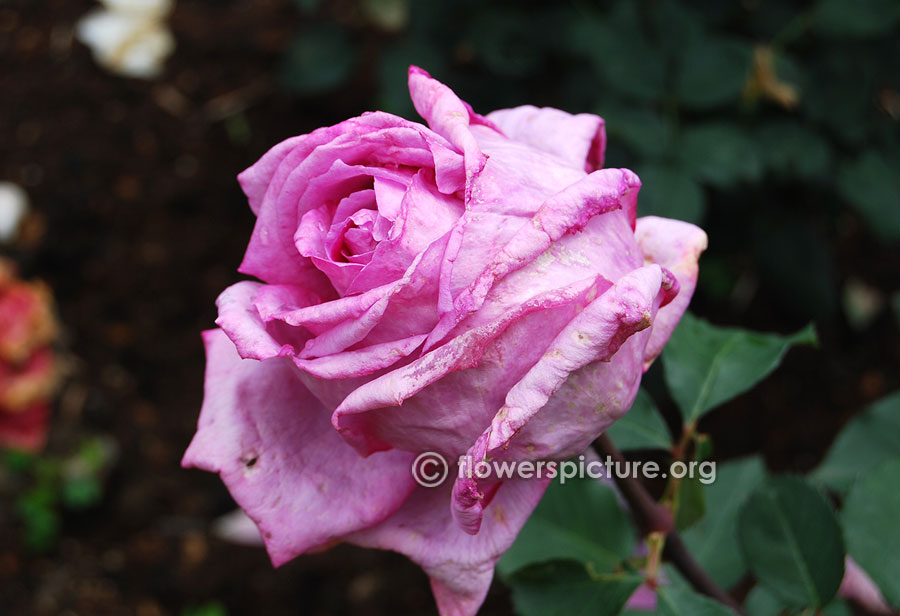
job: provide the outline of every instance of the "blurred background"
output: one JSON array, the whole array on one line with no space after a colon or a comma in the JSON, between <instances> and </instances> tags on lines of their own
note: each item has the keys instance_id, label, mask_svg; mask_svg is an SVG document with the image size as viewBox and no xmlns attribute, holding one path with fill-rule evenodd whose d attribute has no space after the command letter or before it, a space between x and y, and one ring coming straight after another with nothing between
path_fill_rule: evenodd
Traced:
<instances>
[{"instance_id":1,"label":"blurred background","mask_svg":"<svg viewBox=\"0 0 900 616\"><path fill-rule=\"evenodd\" d=\"M210 616L249 614L434 614L426 576L401 556L347 547L307 556L273 571L262 549L227 544L210 532L211 521L235 507L216 476L178 468L200 410L204 361L199 332L214 325L216 295L234 281L254 220L234 177L278 141L376 108L415 119L406 91L406 69L412 62L430 71L481 112L527 103L604 116L609 137L606 165L632 167L643 179L638 211L698 222L711 237L692 310L715 323L788 333L814 320L822 339L819 348L795 348L772 378L700 423L712 438L719 461L761 450L772 469L806 471L816 464L842 425L865 405L898 387L900 358L900 3L893 0L621 0L614 2L347 0L191 0L95 3L89 0L0 0L0 181L13 184L0 208L10 226L0 250L27 280L42 279L54 297L59 330L54 347L63 377L55 400L46 447L36 453L6 452L0 467L0 610L8 614L112 614ZM664 413L677 417L655 366L646 379ZM509 593L497 582L482 613L510 613Z\"/></svg>"}]
</instances>

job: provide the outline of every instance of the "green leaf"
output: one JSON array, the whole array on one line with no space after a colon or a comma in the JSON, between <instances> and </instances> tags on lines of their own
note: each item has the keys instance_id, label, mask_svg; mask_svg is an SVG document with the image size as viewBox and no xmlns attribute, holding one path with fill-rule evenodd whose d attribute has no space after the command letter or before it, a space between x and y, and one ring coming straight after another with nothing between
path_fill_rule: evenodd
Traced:
<instances>
[{"instance_id":1,"label":"green leaf","mask_svg":"<svg viewBox=\"0 0 900 616\"><path fill-rule=\"evenodd\" d=\"M614 423L606 432L620 450L643 449L669 449L672 445L670 432L651 397L644 389L640 389L633 405L626 415Z\"/></svg>"},{"instance_id":2,"label":"green leaf","mask_svg":"<svg viewBox=\"0 0 900 616\"><path fill-rule=\"evenodd\" d=\"M814 344L817 340L813 324L792 335L784 336L754 332L736 328L715 326L686 312L667 345L662 357L666 382L686 421L693 422L712 409L751 388L777 367L788 348L796 344Z\"/></svg>"},{"instance_id":3,"label":"green leaf","mask_svg":"<svg viewBox=\"0 0 900 616\"><path fill-rule=\"evenodd\" d=\"M701 36L693 39L684 52L676 85L677 96L685 106L700 109L705 109L738 100L742 91L750 70L752 53L750 45L741 40L706 36Z\"/></svg>"},{"instance_id":4,"label":"green leaf","mask_svg":"<svg viewBox=\"0 0 900 616\"><path fill-rule=\"evenodd\" d=\"M837 145L842 145L840 141L860 146L859 151L870 148L867 138L869 121L876 111L873 102L875 95L874 90L878 82L877 69L869 54L851 52L850 46L831 46L822 49L815 59L811 59L805 64L808 74L801 103L810 119L826 124L840 139Z\"/></svg>"},{"instance_id":5,"label":"green leaf","mask_svg":"<svg viewBox=\"0 0 900 616\"><path fill-rule=\"evenodd\" d=\"M685 172L674 167L651 164L639 167L638 172L642 185L638 200L638 207L641 216L652 215L698 223L702 221L705 211L705 196L702 188Z\"/></svg>"},{"instance_id":6,"label":"green leaf","mask_svg":"<svg viewBox=\"0 0 900 616\"><path fill-rule=\"evenodd\" d=\"M511 578L512 598L516 613L522 616L613 616L618 614L629 598L642 582L641 576L634 574L620 574L601 576L590 573L587 567L570 561L558 561L524 569Z\"/></svg>"},{"instance_id":7,"label":"green leaf","mask_svg":"<svg viewBox=\"0 0 900 616\"><path fill-rule=\"evenodd\" d=\"M695 178L721 188L727 188L741 181L755 181L761 177L763 169L761 157L753 140L746 131L734 124L720 123L707 123L690 128L684 131L681 141L680 157L682 166Z\"/></svg>"},{"instance_id":8,"label":"green leaf","mask_svg":"<svg viewBox=\"0 0 900 616\"><path fill-rule=\"evenodd\" d=\"M661 97L664 89L664 66L657 48L644 34L636 4L632 2L618 2L609 15L588 14L574 23L570 36L573 48L588 56L597 72L603 79L607 87L630 98L646 102L655 101Z\"/></svg>"},{"instance_id":9,"label":"green leaf","mask_svg":"<svg viewBox=\"0 0 900 616\"><path fill-rule=\"evenodd\" d=\"M698 461L703 461L708 459L712 454L713 449L712 445L712 441L708 434L699 434L695 433L693 439L695 448L694 459Z\"/></svg>"},{"instance_id":10,"label":"green leaf","mask_svg":"<svg viewBox=\"0 0 900 616\"><path fill-rule=\"evenodd\" d=\"M734 614L733 610L710 598L699 594L688 588L662 587L657 594L658 600L657 615L662 616L729 616Z\"/></svg>"},{"instance_id":11,"label":"green leaf","mask_svg":"<svg viewBox=\"0 0 900 616\"><path fill-rule=\"evenodd\" d=\"M475 12L468 21L469 25L468 37L485 66L498 75L514 77L520 77L528 75L540 68L546 57L540 44L546 37L537 36L535 31L536 25L527 13L508 8L486 6L483 10Z\"/></svg>"},{"instance_id":12,"label":"green leaf","mask_svg":"<svg viewBox=\"0 0 900 616\"><path fill-rule=\"evenodd\" d=\"M10 449L8 450L2 450L3 462L4 467L15 473L25 473L33 466L35 455L21 450Z\"/></svg>"},{"instance_id":13,"label":"green leaf","mask_svg":"<svg viewBox=\"0 0 900 616\"><path fill-rule=\"evenodd\" d=\"M785 603L762 586L755 586L744 600L744 609L747 616L773 616L781 613L784 609L788 607Z\"/></svg>"},{"instance_id":14,"label":"green leaf","mask_svg":"<svg viewBox=\"0 0 900 616\"><path fill-rule=\"evenodd\" d=\"M898 177L896 164L889 164L888 160L876 151L868 150L859 158L853 161L843 163L839 168L837 182L839 191L844 198L859 211L876 235L887 241L900 241L900 181Z\"/></svg>"},{"instance_id":15,"label":"green leaf","mask_svg":"<svg viewBox=\"0 0 900 616\"><path fill-rule=\"evenodd\" d=\"M418 117L409 95L407 71L411 64L427 68L431 74L438 76L445 70L446 60L435 46L414 38L407 38L386 46L379 58L378 75L379 73L378 109L416 121Z\"/></svg>"},{"instance_id":16,"label":"green leaf","mask_svg":"<svg viewBox=\"0 0 900 616\"><path fill-rule=\"evenodd\" d=\"M634 534L627 516L620 506L613 491L608 485L593 479L568 480L564 485L555 480L548 489L537 508L519 534L515 542L498 563L498 568L502 575L509 575L529 565L554 560L573 560L590 566L594 572L610 572L616 570L622 562L631 556L634 544Z\"/></svg>"},{"instance_id":17,"label":"green leaf","mask_svg":"<svg viewBox=\"0 0 900 616\"><path fill-rule=\"evenodd\" d=\"M845 503L841 518L849 553L861 568L865 570L880 589L888 602L895 608L900 607L900 526L900 491L897 486L900 475L900 458L886 462L865 474L852 488Z\"/></svg>"},{"instance_id":18,"label":"green leaf","mask_svg":"<svg viewBox=\"0 0 900 616\"><path fill-rule=\"evenodd\" d=\"M227 616L228 612L225 606L220 601L210 601L210 602L197 606L183 609L181 613L182 616Z\"/></svg>"},{"instance_id":19,"label":"green leaf","mask_svg":"<svg viewBox=\"0 0 900 616\"><path fill-rule=\"evenodd\" d=\"M356 49L345 31L335 26L324 24L302 28L294 37L286 52L283 80L287 88L297 94L305 96L319 94L337 87L349 77L356 64Z\"/></svg>"},{"instance_id":20,"label":"green leaf","mask_svg":"<svg viewBox=\"0 0 900 616\"><path fill-rule=\"evenodd\" d=\"M853 616L854 612L846 602L836 599L826 606L822 611L823 616Z\"/></svg>"},{"instance_id":21,"label":"green leaf","mask_svg":"<svg viewBox=\"0 0 900 616\"><path fill-rule=\"evenodd\" d=\"M99 479L93 476L78 476L64 481L62 487L62 500L65 506L77 510L86 509L98 503L102 496L102 487Z\"/></svg>"},{"instance_id":22,"label":"green leaf","mask_svg":"<svg viewBox=\"0 0 900 616\"><path fill-rule=\"evenodd\" d=\"M32 551L41 552L49 550L56 544L61 523L57 508L57 500L53 485L45 486L38 485L25 493L16 501L16 511L19 518L25 527L26 535L26 544Z\"/></svg>"},{"instance_id":23,"label":"green leaf","mask_svg":"<svg viewBox=\"0 0 900 616\"><path fill-rule=\"evenodd\" d=\"M874 403L854 418L842 429L823 461L810 477L841 493L846 493L858 475L875 467L890 458L900 458L900 390Z\"/></svg>"},{"instance_id":24,"label":"green leaf","mask_svg":"<svg viewBox=\"0 0 900 616\"><path fill-rule=\"evenodd\" d=\"M765 478L765 469L762 461L758 456L717 465L716 480L705 487L707 513L699 522L682 534L683 540L703 569L722 587L731 587L743 576L748 568L740 550L737 534L737 519L741 507L753 491Z\"/></svg>"},{"instance_id":25,"label":"green leaf","mask_svg":"<svg viewBox=\"0 0 900 616\"><path fill-rule=\"evenodd\" d=\"M900 4L894 0L819 0L813 11L813 23L817 30L823 34L835 37L871 37L889 32L900 20Z\"/></svg>"},{"instance_id":26,"label":"green leaf","mask_svg":"<svg viewBox=\"0 0 900 616\"><path fill-rule=\"evenodd\" d=\"M829 143L815 131L800 123L782 121L765 125L760 131L759 138L767 167L776 175L789 178L798 176L805 179L824 177L831 166L832 154Z\"/></svg>"},{"instance_id":27,"label":"green leaf","mask_svg":"<svg viewBox=\"0 0 900 616\"><path fill-rule=\"evenodd\" d=\"M681 479L677 497L678 501L675 520L676 528L680 531L687 529L699 521L707 511L706 502L702 484L699 476L688 476Z\"/></svg>"},{"instance_id":28,"label":"green leaf","mask_svg":"<svg viewBox=\"0 0 900 616\"><path fill-rule=\"evenodd\" d=\"M844 574L844 546L840 528L829 504L818 490L801 478L794 476L782 476L771 480L757 490L743 506L738 519L738 534L741 547L749 567L759 581L771 592L791 605L799 607L822 607L828 604L835 595Z\"/></svg>"},{"instance_id":29,"label":"green leaf","mask_svg":"<svg viewBox=\"0 0 900 616\"><path fill-rule=\"evenodd\" d=\"M671 124L667 122L658 114L645 108L610 105L606 105L598 109L599 114L603 117L606 123L606 128L611 142L620 141L632 151L644 157L653 158L661 158L674 140L674 130Z\"/></svg>"}]
</instances>

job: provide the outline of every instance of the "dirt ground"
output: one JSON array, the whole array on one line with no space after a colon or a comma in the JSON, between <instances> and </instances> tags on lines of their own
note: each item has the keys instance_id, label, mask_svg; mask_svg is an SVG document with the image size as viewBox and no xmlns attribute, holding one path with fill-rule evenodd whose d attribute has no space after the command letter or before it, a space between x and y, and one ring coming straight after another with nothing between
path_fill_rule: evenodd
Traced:
<instances>
[{"instance_id":1,"label":"dirt ground","mask_svg":"<svg viewBox=\"0 0 900 616\"><path fill-rule=\"evenodd\" d=\"M216 476L178 467L193 432L202 396L203 353L198 332L213 325L217 293L241 278L236 271L254 221L234 177L277 141L361 112L369 101L373 83L365 66L347 89L322 99L298 101L279 90L276 74L282 48L300 18L289 0L248 2L180 1L171 22L179 45L161 81L143 82L114 77L100 69L72 35L73 23L93 5L82 0L1 0L0 19L0 178L24 185L43 221L43 231L14 253L27 277L42 277L55 291L70 371L55 418L49 451L64 451L80 433L109 434L121 451L97 507L65 516L59 545L45 554L33 554L22 545L21 530L8 502L0 503L0 612L19 615L70 614L174 614L211 600L221 601L231 614L434 614L426 575L400 555L345 547L301 558L275 571L261 549L229 545L208 535L209 521L235 506ZM793 350L780 370L757 389L709 417L703 427L712 434L718 460L762 450L773 468L806 471L816 463L841 425L864 404L898 387L898 330L889 312L867 333L855 333L840 319L820 325L822 347ZM840 276L856 275L888 292L900 267L897 255L873 242L852 219L833 247ZM758 295L743 313L699 299L696 310L718 322L788 332L803 324ZM496 584L482 613L510 613L508 593Z\"/></svg>"}]
</instances>

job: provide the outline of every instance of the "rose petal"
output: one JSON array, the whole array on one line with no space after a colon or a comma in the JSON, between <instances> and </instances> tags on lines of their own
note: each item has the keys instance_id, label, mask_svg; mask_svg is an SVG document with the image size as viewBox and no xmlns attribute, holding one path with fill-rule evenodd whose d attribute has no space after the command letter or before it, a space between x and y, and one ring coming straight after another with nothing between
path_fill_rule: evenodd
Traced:
<instances>
[{"instance_id":1,"label":"rose petal","mask_svg":"<svg viewBox=\"0 0 900 616\"><path fill-rule=\"evenodd\" d=\"M645 370L660 353L686 310L695 289L698 275L698 259L707 246L707 237L704 231L692 224L676 220L648 216L638 219L635 234L636 239L644 255L645 262L656 263L672 272L679 282L680 289L677 296L667 305L661 308L655 321L644 358Z\"/></svg>"},{"instance_id":2,"label":"rose petal","mask_svg":"<svg viewBox=\"0 0 900 616\"><path fill-rule=\"evenodd\" d=\"M596 406L604 397L620 393L623 405L619 412L625 413L640 381L640 362L634 362L631 353L617 354L623 344L636 333L648 328L667 292L663 287L663 273L658 265L650 265L638 269L622 278L590 304L566 325L540 359L510 390L490 426L466 453L472 460L493 459L563 459L584 450L613 421L609 414L595 413ZM466 532L477 533L480 526L485 483L477 478L464 476L457 479L454 489L454 516ZM613 361L620 363L613 375L619 382L602 380L589 384L584 395L561 397L556 405L549 402L575 372L593 363L608 364ZM644 335L639 340L639 354L647 342ZM634 365L633 374L628 374L629 362Z\"/></svg>"},{"instance_id":3,"label":"rose petal","mask_svg":"<svg viewBox=\"0 0 900 616\"><path fill-rule=\"evenodd\" d=\"M58 377L54 355L51 347L45 347L36 351L23 363L19 365L13 365L0 361L0 412L17 413L37 403L48 400L55 391L58 381Z\"/></svg>"},{"instance_id":4,"label":"rose petal","mask_svg":"<svg viewBox=\"0 0 900 616\"><path fill-rule=\"evenodd\" d=\"M33 452L42 449L46 441L47 432L50 416L50 410L47 403L39 402L14 413L5 412L0 408L0 448L5 447Z\"/></svg>"},{"instance_id":5,"label":"rose petal","mask_svg":"<svg viewBox=\"0 0 900 616\"><path fill-rule=\"evenodd\" d=\"M476 311L483 305L489 291L498 280L534 261L564 235L581 230L594 217L621 209L628 210L633 209L640 183L636 175L628 170L606 169L590 174L546 200L531 219L530 224L523 224L507 243L501 248L482 271L478 278L454 299L452 309L444 314L426 342L426 350L437 344L466 316Z\"/></svg>"},{"instance_id":6,"label":"rose petal","mask_svg":"<svg viewBox=\"0 0 900 616\"><path fill-rule=\"evenodd\" d=\"M466 104L447 86L434 79L425 71L412 65L409 70L408 81L410 95L417 112L428 124L430 128L447 139L464 153L467 185L467 202L473 178L483 169L486 160L469 128L471 124L480 124L493 127L493 124L473 112L470 106Z\"/></svg>"},{"instance_id":7,"label":"rose petal","mask_svg":"<svg viewBox=\"0 0 900 616\"><path fill-rule=\"evenodd\" d=\"M371 261L352 283L347 292L353 293L363 291L401 277L418 255L448 232L463 213L463 204L458 198L441 194L434 186L433 177L430 172L423 170L414 176L405 192L388 238L377 246Z\"/></svg>"},{"instance_id":8,"label":"rose petal","mask_svg":"<svg viewBox=\"0 0 900 616\"><path fill-rule=\"evenodd\" d=\"M587 298L603 292L610 284L595 277L538 295L518 305L495 320L465 332L408 364L362 384L344 399L333 414L332 423L348 441L365 454L386 443L411 451L433 450L451 456L464 452L487 425L509 389L540 357L544 347L589 302Z\"/></svg>"},{"instance_id":9,"label":"rose petal","mask_svg":"<svg viewBox=\"0 0 900 616\"><path fill-rule=\"evenodd\" d=\"M327 280L296 250L293 239L301 218L311 207L319 207L323 202L318 195L306 195L308 189L317 177L337 172L336 162L341 161L345 166L366 165L374 168L395 169L399 166L434 167L439 188L451 192L459 190L463 177L463 159L451 144L435 133L422 126L385 113L369 113L331 127L319 129L302 138L291 140L289 145L275 147L255 165L240 175L239 180L255 205L258 219L240 271L271 283L303 284L306 288L323 296L328 294ZM318 185L333 190L335 178L328 177ZM265 192L260 197L261 187L267 177ZM340 198L354 191L348 190Z\"/></svg>"},{"instance_id":10,"label":"rose petal","mask_svg":"<svg viewBox=\"0 0 900 616\"><path fill-rule=\"evenodd\" d=\"M427 335L422 334L401 340L387 342L371 345L358 350L348 351L319 358L311 359L294 358L295 365L320 379L347 379L369 375L395 364L401 359L408 356L421 346Z\"/></svg>"},{"instance_id":11,"label":"rose petal","mask_svg":"<svg viewBox=\"0 0 900 616\"><path fill-rule=\"evenodd\" d=\"M586 113L575 115L553 108L539 108L529 105L508 109L504 109L491 112L487 117L497 125L507 137L553 155L572 167L589 173L602 167L606 140L604 120L598 116Z\"/></svg>"},{"instance_id":12,"label":"rose petal","mask_svg":"<svg viewBox=\"0 0 900 616\"><path fill-rule=\"evenodd\" d=\"M273 327L263 321L253 302L254 298L264 285L249 281L242 281L227 288L216 300L219 314L216 322L234 343L241 357L261 360L295 353L295 349L302 347L309 335L305 332L296 328L291 329L283 328L276 332Z\"/></svg>"},{"instance_id":13,"label":"rose petal","mask_svg":"<svg viewBox=\"0 0 900 616\"><path fill-rule=\"evenodd\" d=\"M195 467L219 473L235 500L258 525L273 563L277 566L310 549L381 522L399 508L415 486L409 471L412 456L404 452L386 452L365 460L345 444L329 425L328 413L299 380L297 370L287 359L279 358L263 361L240 359L231 341L220 329L204 332L207 360L205 395L197 432L181 463L186 467Z\"/></svg>"},{"instance_id":14,"label":"rose petal","mask_svg":"<svg viewBox=\"0 0 900 616\"><path fill-rule=\"evenodd\" d=\"M839 596L853 600L873 614L882 614L887 615L896 613L888 604L880 590L865 571L848 555L845 559L845 573L838 591Z\"/></svg>"},{"instance_id":15,"label":"rose petal","mask_svg":"<svg viewBox=\"0 0 900 616\"><path fill-rule=\"evenodd\" d=\"M429 576L441 616L471 616L476 614L486 595L491 582L495 563L510 546L542 496L547 486L546 480L515 480L504 482L498 489L490 505L490 515L486 515L481 533L475 537L465 534L454 524L447 506L448 490L439 488L419 488L410 497L402 508L378 526L347 537L348 541L361 546L392 550L405 554L424 569Z\"/></svg>"}]
</instances>

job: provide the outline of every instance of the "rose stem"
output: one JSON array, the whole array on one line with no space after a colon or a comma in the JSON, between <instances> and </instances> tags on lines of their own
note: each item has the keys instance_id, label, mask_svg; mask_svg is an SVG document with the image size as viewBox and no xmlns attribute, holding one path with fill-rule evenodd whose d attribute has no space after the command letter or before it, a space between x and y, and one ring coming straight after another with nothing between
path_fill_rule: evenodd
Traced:
<instances>
[{"instance_id":1,"label":"rose stem","mask_svg":"<svg viewBox=\"0 0 900 616\"><path fill-rule=\"evenodd\" d=\"M733 598L710 578L694 559L676 531L672 514L668 509L654 500L640 481L629 475L621 478L618 473L612 473L617 486L628 504L641 532L647 535L654 533L663 533L666 539L663 554L693 586L699 592L715 599L741 613L741 608ZM625 459L605 433L595 441L595 447L602 458L609 457L618 467L623 468Z\"/></svg>"}]
</instances>

